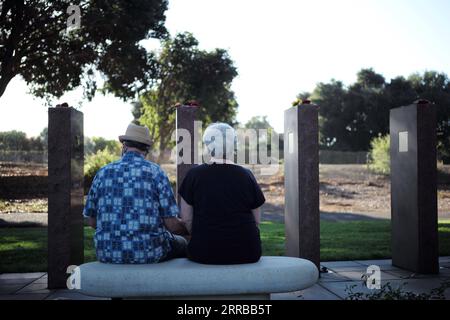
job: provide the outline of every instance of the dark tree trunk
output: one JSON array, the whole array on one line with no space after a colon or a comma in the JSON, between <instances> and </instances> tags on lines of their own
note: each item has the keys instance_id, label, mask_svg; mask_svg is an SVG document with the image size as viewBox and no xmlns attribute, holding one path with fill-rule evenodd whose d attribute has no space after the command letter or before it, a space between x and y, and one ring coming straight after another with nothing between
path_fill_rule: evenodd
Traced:
<instances>
[{"instance_id":1,"label":"dark tree trunk","mask_svg":"<svg viewBox=\"0 0 450 320\"><path fill-rule=\"evenodd\" d=\"M7 85L8 85L12 78L11 77L7 77L1 76L0 81L0 97L2 97L2 96L6 90Z\"/></svg>"},{"instance_id":2,"label":"dark tree trunk","mask_svg":"<svg viewBox=\"0 0 450 320\"><path fill-rule=\"evenodd\" d=\"M24 28L23 18L25 5L23 0L15 0L12 5L10 1L6 1L2 10L2 19L4 19L4 15L6 15L6 8L10 8L12 11L12 19L13 25L9 36L5 42L5 51L4 55L0 57L1 68L0 69L0 98L4 93L9 83L18 72L21 55L18 49L18 45Z\"/></svg>"}]
</instances>

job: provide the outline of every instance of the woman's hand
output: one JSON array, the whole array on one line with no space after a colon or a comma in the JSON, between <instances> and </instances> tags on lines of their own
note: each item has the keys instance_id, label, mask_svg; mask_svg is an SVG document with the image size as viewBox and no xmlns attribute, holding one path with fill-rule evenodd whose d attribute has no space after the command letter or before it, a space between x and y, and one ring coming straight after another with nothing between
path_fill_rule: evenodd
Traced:
<instances>
[{"instance_id":1,"label":"woman's hand","mask_svg":"<svg viewBox=\"0 0 450 320\"><path fill-rule=\"evenodd\" d=\"M190 235L192 232L193 211L193 207L186 202L181 196L180 214L181 218L185 225Z\"/></svg>"}]
</instances>

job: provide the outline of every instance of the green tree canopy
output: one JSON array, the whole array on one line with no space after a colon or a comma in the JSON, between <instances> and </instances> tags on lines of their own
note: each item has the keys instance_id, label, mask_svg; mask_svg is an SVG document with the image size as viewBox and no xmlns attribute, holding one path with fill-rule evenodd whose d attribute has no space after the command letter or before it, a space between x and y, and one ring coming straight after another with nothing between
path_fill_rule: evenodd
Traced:
<instances>
[{"instance_id":1,"label":"green tree canopy","mask_svg":"<svg viewBox=\"0 0 450 320\"><path fill-rule=\"evenodd\" d=\"M42 142L44 150L48 150L48 127L45 127L41 132L39 136L39 138Z\"/></svg>"},{"instance_id":2,"label":"green tree canopy","mask_svg":"<svg viewBox=\"0 0 450 320\"><path fill-rule=\"evenodd\" d=\"M350 112L346 112L347 105L345 103L346 90L342 82L333 79L330 83L319 83L316 87L311 97L313 101L319 105L320 141L322 146L339 150L346 150L350 134L347 129L348 123L352 123Z\"/></svg>"},{"instance_id":3,"label":"green tree canopy","mask_svg":"<svg viewBox=\"0 0 450 320\"><path fill-rule=\"evenodd\" d=\"M272 141L273 135L277 133L267 119L267 116L254 116L246 122L244 126L245 129L252 129L257 130L256 134L257 134L258 143L256 147L258 154L258 160L259 158L260 143L267 143L267 149L270 154L272 154ZM278 156L283 156L284 145L282 140L284 135L275 136L278 140L278 144L277 146L279 151ZM247 154L250 149L250 142L245 141L244 146ZM260 129L268 131L261 131L264 133L261 135L259 131Z\"/></svg>"},{"instance_id":4,"label":"green tree canopy","mask_svg":"<svg viewBox=\"0 0 450 320\"><path fill-rule=\"evenodd\" d=\"M29 141L27 137L25 132L19 132L21 131L12 130L14 131L0 132L0 149L5 150L28 150L29 146Z\"/></svg>"},{"instance_id":5,"label":"green tree canopy","mask_svg":"<svg viewBox=\"0 0 450 320\"><path fill-rule=\"evenodd\" d=\"M190 100L196 100L200 105L198 118L206 124L218 121L227 122L234 126L237 105L234 94L231 88L231 83L237 75L237 71L231 59L226 51L222 49L216 49L212 51L206 51L198 49L198 42L191 33L181 33L170 39L164 41L161 51L157 58L157 82L155 86L140 97L140 101L133 106L133 114L141 124L148 126L156 148L162 151L169 147L171 140L171 135L175 128L175 106L178 102L182 104Z\"/></svg>"},{"instance_id":6,"label":"green tree canopy","mask_svg":"<svg viewBox=\"0 0 450 320\"><path fill-rule=\"evenodd\" d=\"M26 81L34 95L40 97L60 97L65 92L83 85L86 98L91 99L97 90L96 70L105 80L104 90L122 98L134 98L137 92L146 88L152 81L155 75L154 58L153 54L146 51L138 42L150 38L164 38L167 33L164 25L167 0L82 0L75 2L67 0L0 0L0 98L5 91L8 84L15 76L20 75ZM72 15L66 11L71 4L77 4L81 11L80 27L66 34L68 20Z\"/></svg>"},{"instance_id":7,"label":"green tree canopy","mask_svg":"<svg viewBox=\"0 0 450 320\"><path fill-rule=\"evenodd\" d=\"M246 122L245 127L245 128L250 129L273 129L273 127L272 127L267 119L267 116L255 116Z\"/></svg>"},{"instance_id":8,"label":"green tree canopy","mask_svg":"<svg viewBox=\"0 0 450 320\"><path fill-rule=\"evenodd\" d=\"M5 151L42 151L45 149L45 145L40 137L34 137L28 138L25 132L13 130L13 131L0 132L0 150Z\"/></svg>"},{"instance_id":9,"label":"green tree canopy","mask_svg":"<svg viewBox=\"0 0 450 320\"><path fill-rule=\"evenodd\" d=\"M346 87L340 81L332 80L328 83L319 83L312 94L311 99L319 105L320 140L322 148L346 151L368 151L373 138L386 135L389 131L389 113L390 109L410 104L419 98L429 100L437 105L438 119L437 127L438 139L438 149L440 157L450 159L450 80L446 74L433 71L429 71L422 74L416 73L407 78L397 77L387 82L383 76L370 69L363 69L358 73L356 82Z\"/></svg>"},{"instance_id":10,"label":"green tree canopy","mask_svg":"<svg viewBox=\"0 0 450 320\"><path fill-rule=\"evenodd\" d=\"M385 90L385 80L383 76L375 72L371 69L364 69L357 73L357 81L348 87L345 97L345 103L346 111L349 115L348 122L345 128L352 140L352 144L347 146L348 149L359 150L366 150L370 145L372 138L380 134L385 135L389 128L389 112L390 106L385 97L384 88Z\"/></svg>"},{"instance_id":11,"label":"green tree canopy","mask_svg":"<svg viewBox=\"0 0 450 320\"><path fill-rule=\"evenodd\" d=\"M106 151L113 154L118 155L120 154L121 146L121 144L116 140L109 140L102 137L96 137L88 138L90 137L85 137L84 142L84 151L86 156L90 155L95 154L99 151Z\"/></svg>"}]
</instances>

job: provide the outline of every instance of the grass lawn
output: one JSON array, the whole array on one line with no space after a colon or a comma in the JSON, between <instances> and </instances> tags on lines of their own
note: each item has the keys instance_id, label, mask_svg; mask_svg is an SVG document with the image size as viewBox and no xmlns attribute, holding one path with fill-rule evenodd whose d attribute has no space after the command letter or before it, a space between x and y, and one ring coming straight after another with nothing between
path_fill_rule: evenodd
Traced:
<instances>
[{"instance_id":1,"label":"grass lawn","mask_svg":"<svg viewBox=\"0 0 450 320\"><path fill-rule=\"evenodd\" d=\"M331 222L321 221L321 261L390 258L391 253L390 246L390 221L364 221L342 222ZM34 272L46 270L47 252L47 228L0 228L0 273L19 272ZM261 226L261 234L264 255L284 255L284 225L280 223L264 222ZM439 221L440 256L450 256L450 221ZM95 255L93 247L93 229L85 227L85 261L95 260Z\"/></svg>"}]
</instances>

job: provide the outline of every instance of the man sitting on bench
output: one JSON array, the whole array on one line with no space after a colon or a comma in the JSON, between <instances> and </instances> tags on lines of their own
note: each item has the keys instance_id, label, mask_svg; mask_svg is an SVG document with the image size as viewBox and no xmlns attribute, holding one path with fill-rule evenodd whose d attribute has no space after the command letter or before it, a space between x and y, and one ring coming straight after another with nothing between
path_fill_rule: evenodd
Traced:
<instances>
[{"instance_id":1,"label":"man sitting on bench","mask_svg":"<svg viewBox=\"0 0 450 320\"><path fill-rule=\"evenodd\" d=\"M96 175L88 195L83 216L88 217L89 223L96 230L94 239L98 261L106 263L123 264L145 264L154 263L185 256L187 241L179 235L188 233L184 224L178 217L179 212L169 180L163 170L157 165L145 159L151 144L149 128L130 124L125 135L118 138L123 145L122 158L101 168Z\"/></svg>"}]
</instances>

